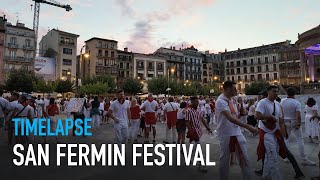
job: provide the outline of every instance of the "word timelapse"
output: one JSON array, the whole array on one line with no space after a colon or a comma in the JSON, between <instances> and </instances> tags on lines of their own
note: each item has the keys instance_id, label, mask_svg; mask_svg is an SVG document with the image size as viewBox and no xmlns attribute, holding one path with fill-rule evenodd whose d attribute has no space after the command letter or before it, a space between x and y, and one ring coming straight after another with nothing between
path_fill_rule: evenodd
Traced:
<instances>
[{"instance_id":1,"label":"word timelapse","mask_svg":"<svg viewBox=\"0 0 320 180\"><path fill-rule=\"evenodd\" d=\"M75 122L73 119L67 118L64 122L62 119L58 119L56 123L56 127L54 127L55 131L51 133L51 126L50 119L42 118L35 118L32 120L30 120L26 118L13 118L12 120L14 123L14 132L15 136L29 136L32 134L35 136L68 136L69 134L69 130L72 130L74 126L76 127L75 134L77 136L81 136L83 135L88 136L92 136L92 133L88 131L92 127L88 124L93 120L90 118L85 118L84 120L80 119L76 119Z\"/></svg>"},{"instance_id":2,"label":"word timelapse","mask_svg":"<svg viewBox=\"0 0 320 180\"><path fill-rule=\"evenodd\" d=\"M171 166L175 165L178 166L185 165L189 166L191 165L195 166L199 164L206 166L215 166L216 163L210 161L210 144L206 144L205 151L205 157L201 147L199 144L195 145L191 144L190 145L170 144L132 144L132 166L138 166L137 160L141 159L141 165L146 166L160 166L167 165ZM93 166L97 165L108 166L126 166L126 144L119 145L115 144L102 144L99 148L94 144L89 145L87 144L56 144L56 165L61 166L63 162L68 166ZM34 145L30 144L26 149L20 144L16 144L13 149L14 155L17 157L13 159L13 163L17 166L41 166L43 163L46 167L50 165L49 144L41 145L42 144Z\"/></svg>"}]
</instances>

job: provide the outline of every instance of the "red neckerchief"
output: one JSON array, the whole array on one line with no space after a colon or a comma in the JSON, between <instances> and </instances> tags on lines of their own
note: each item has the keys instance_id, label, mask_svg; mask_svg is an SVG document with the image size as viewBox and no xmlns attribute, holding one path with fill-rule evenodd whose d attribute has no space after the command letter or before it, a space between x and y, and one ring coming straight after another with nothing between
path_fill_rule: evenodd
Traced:
<instances>
[{"instance_id":1,"label":"red neckerchief","mask_svg":"<svg viewBox=\"0 0 320 180\"><path fill-rule=\"evenodd\" d=\"M118 99L118 101L121 105L122 104L126 101L124 99L122 103L121 101L123 100Z\"/></svg>"}]
</instances>

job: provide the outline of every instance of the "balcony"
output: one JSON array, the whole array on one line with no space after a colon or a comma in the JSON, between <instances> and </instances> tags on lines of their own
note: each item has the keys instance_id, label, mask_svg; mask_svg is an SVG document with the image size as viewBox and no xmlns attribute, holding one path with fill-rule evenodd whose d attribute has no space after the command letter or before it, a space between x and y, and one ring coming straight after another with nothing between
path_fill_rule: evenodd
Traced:
<instances>
[{"instance_id":1,"label":"balcony","mask_svg":"<svg viewBox=\"0 0 320 180\"><path fill-rule=\"evenodd\" d=\"M5 58L3 59L10 61L19 62L23 62L30 63L33 59L34 58L30 58L15 56L5 56Z\"/></svg>"},{"instance_id":2,"label":"balcony","mask_svg":"<svg viewBox=\"0 0 320 180\"><path fill-rule=\"evenodd\" d=\"M75 46L75 43L74 42L70 42L62 40L61 39L60 44L66 45Z\"/></svg>"},{"instance_id":3,"label":"balcony","mask_svg":"<svg viewBox=\"0 0 320 180\"><path fill-rule=\"evenodd\" d=\"M164 71L164 68L157 68L157 71Z\"/></svg>"},{"instance_id":4,"label":"balcony","mask_svg":"<svg viewBox=\"0 0 320 180\"><path fill-rule=\"evenodd\" d=\"M30 50L30 51L34 50L34 47L32 46L23 45L23 49L26 50Z\"/></svg>"},{"instance_id":5,"label":"balcony","mask_svg":"<svg viewBox=\"0 0 320 180\"><path fill-rule=\"evenodd\" d=\"M14 44L8 43L6 47L9 48L19 48L19 45L18 44Z\"/></svg>"},{"instance_id":6,"label":"balcony","mask_svg":"<svg viewBox=\"0 0 320 180\"><path fill-rule=\"evenodd\" d=\"M154 67L152 66L148 66L148 70L154 70Z\"/></svg>"},{"instance_id":7,"label":"balcony","mask_svg":"<svg viewBox=\"0 0 320 180\"><path fill-rule=\"evenodd\" d=\"M145 68L143 67L145 66L137 66L137 69L141 69L140 70Z\"/></svg>"}]
</instances>

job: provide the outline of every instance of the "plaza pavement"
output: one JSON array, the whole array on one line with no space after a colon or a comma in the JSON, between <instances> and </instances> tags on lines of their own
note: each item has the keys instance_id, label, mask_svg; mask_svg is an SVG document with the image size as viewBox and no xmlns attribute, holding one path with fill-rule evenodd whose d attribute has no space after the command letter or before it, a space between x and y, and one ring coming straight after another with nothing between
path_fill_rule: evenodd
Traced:
<instances>
[{"instance_id":1,"label":"plaza pavement","mask_svg":"<svg viewBox=\"0 0 320 180\"><path fill-rule=\"evenodd\" d=\"M143 167L141 164L143 163L142 158L138 159L138 166L132 167L132 158L130 144L127 144L126 161L126 167L110 167L106 166L102 167L98 165L94 167L67 167L67 159L62 159L62 165L59 167L56 166L56 158L54 149L55 143L49 139L50 147L50 167L35 167L31 166L25 167L16 167L11 160L15 157L12 150L7 147L5 138L3 136L3 132L1 132L0 143L0 177L4 180L8 179L13 180L17 179L22 180L34 180L38 179L45 180L49 179L58 180L68 179L77 180L116 179L122 180L129 179L136 179L167 180L176 179L211 180L218 179L218 170L219 146L217 138L204 132L203 139L204 144L210 143L210 160L216 162L217 166L208 167L208 172L204 173L198 172L196 167L190 166L188 167L184 165L179 167L175 166L151 167ZM112 124L106 124L101 126L99 130L90 137L65 137L61 139L61 143L83 143L90 144L94 143L98 145L104 143L108 144L113 142L114 137ZM252 137L249 133L245 132L252 171L261 167L261 162L257 162L256 149L258 141L258 137ZM305 179L318 175L319 171L319 166L301 166L297 146L295 142L291 142L291 146L289 148L294 155L306 177ZM305 151L309 159L318 163L317 156L319 149L317 143L309 143L305 137ZM295 174L291 164L283 162L279 157L281 171L284 179L292 179ZM240 165L235 165L230 167L230 174L229 179L242 179ZM157 123L157 143L162 143L165 136L165 124ZM253 174L253 178L258 180L262 178ZM143 137L138 140L143 143ZM37 137L35 141L41 141Z\"/></svg>"}]
</instances>

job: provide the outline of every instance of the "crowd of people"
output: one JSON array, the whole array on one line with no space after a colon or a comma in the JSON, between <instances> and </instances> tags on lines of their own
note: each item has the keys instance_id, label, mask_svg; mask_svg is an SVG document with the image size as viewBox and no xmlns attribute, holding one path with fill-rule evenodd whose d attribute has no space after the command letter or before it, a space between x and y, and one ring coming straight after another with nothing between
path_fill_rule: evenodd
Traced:
<instances>
[{"instance_id":1,"label":"crowd of people","mask_svg":"<svg viewBox=\"0 0 320 180\"><path fill-rule=\"evenodd\" d=\"M308 137L311 144L319 141L319 122L318 107L314 99L309 98L303 110L300 102L294 99L295 91L292 87L287 90L287 98L280 99L278 95L279 91L277 86L270 86L255 99L246 99L242 97L237 97L237 90L234 82L226 81L223 85L223 92L218 98L200 96L175 98L177 97L159 98L155 99L151 93L146 99L135 97L125 97L124 90L117 89L117 97L111 97L104 98L96 96L86 98L82 96L79 97L85 99L82 111L73 114L67 110L68 100L56 101L51 97L42 100L40 95L36 98L23 96L13 92L8 100L0 96L0 127L8 131L8 145L13 144L13 124L11 120L14 117L26 117L31 119L37 117L46 117L50 118L51 127L53 132L56 124L56 116L62 111L67 111L67 116L75 119L88 117L92 118L93 133L98 132L102 124L113 123L115 144L130 143L142 143L138 141L143 137L143 143L157 143L158 139L164 139L163 143L174 143L185 144L187 139L192 143L198 144L202 142L203 128L216 135L220 145L219 173L221 179L228 179L230 165L236 156L242 169L243 179L253 179L250 167L246 138L243 134L246 131L253 136L259 136L259 143L257 149L257 159L262 161L262 168L254 172L258 175L276 180L281 179L281 174L278 164L278 155L283 158L285 162L290 162L295 170L295 178L305 177L295 158L288 148L293 135L296 139L301 160L301 164L315 166L316 163L308 159L304 149L304 136ZM157 137L156 123L166 123L165 137ZM15 137L15 143L33 142L32 137ZM305 136L302 132L301 120L302 113L305 113ZM204 172L208 171L203 167L199 166L199 170ZM60 142L57 136L55 141ZM214 128L213 132L210 127Z\"/></svg>"}]
</instances>

